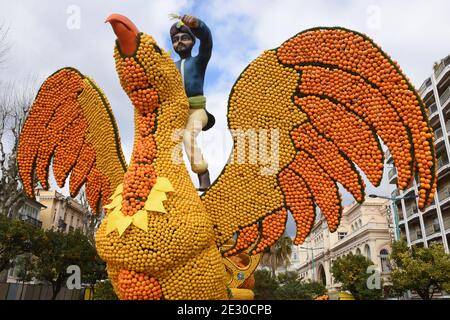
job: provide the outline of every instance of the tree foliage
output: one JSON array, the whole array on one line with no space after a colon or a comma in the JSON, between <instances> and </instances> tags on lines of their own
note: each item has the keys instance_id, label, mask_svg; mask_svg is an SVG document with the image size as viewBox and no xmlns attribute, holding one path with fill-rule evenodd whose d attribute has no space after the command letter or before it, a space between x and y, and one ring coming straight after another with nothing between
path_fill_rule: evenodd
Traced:
<instances>
[{"instance_id":1,"label":"tree foliage","mask_svg":"<svg viewBox=\"0 0 450 320\"><path fill-rule=\"evenodd\" d=\"M275 290L280 286L277 280L270 271L266 270L258 270L254 272L255 280L255 285L253 290L255 294L255 300L276 300Z\"/></svg>"},{"instance_id":2,"label":"tree foliage","mask_svg":"<svg viewBox=\"0 0 450 320\"><path fill-rule=\"evenodd\" d=\"M67 280L70 275L67 272L68 267L74 265L80 267L81 270L82 280L86 281L93 286L98 277L103 278L105 274L103 262L99 259L94 246L89 241L79 230L67 233L58 232L51 230L45 232L41 251L37 259L35 275L36 279L49 283L52 287L53 292L52 299L55 299L61 288L65 285Z\"/></svg>"},{"instance_id":3,"label":"tree foliage","mask_svg":"<svg viewBox=\"0 0 450 320\"><path fill-rule=\"evenodd\" d=\"M303 281L298 277L298 273L292 272L280 273L275 278L270 270L259 270L255 272L255 282L254 291L256 300L312 300L327 293L326 292L326 288L322 283L309 281Z\"/></svg>"},{"instance_id":4,"label":"tree foliage","mask_svg":"<svg viewBox=\"0 0 450 320\"><path fill-rule=\"evenodd\" d=\"M43 231L31 225L18 220L10 219L0 214L0 272L8 269L14 266L16 257L26 253L34 254L38 254L41 249L41 240L43 235Z\"/></svg>"},{"instance_id":5,"label":"tree foliage","mask_svg":"<svg viewBox=\"0 0 450 320\"><path fill-rule=\"evenodd\" d=\"M368 272L369 267L374 265L372 261L361 255L355 255L351 254L338 258L333 264L331 269L334 279L342 284L342 289L350 291L356 300L376 300L382 298L382 292L381 287L378 289L370 289L367 284L369 278L372 274Z\"/></svg>"},{"instance_id":6,"label":"tree foliage","mask_svg":"<svg viewBox=\"0 0 450 320\"><path fill-rule=\"evenodd\" d=\"M324 285L319 282L307 281L301 281L298 276L297 272L286 272L278 275L278 280L280 284L276 291L276 295L277 299L282 300L313 300L318 297L326 294L326 289Z\"/></svg>"},{"instance_id":7,"label":"tree foliage","mask_svg":"<svg viewBox=\"0 0 450 320\"><path fill-rule=\"evenodd\" d=\"M93 299L96 300L118 300L118 298L114 291L111 281L108 279L109 280L99 281L95 286L94 295Z\"/></svg>"},{"instance_id":8,"label":"tree foliage","mask_svg":"<svg viewBox=\"0 0 450 320\"><path fill-rule=\"evenodd\" d=\"M450 289L450 255L445 253L443 246L440 244L432 244L429 248L415 247L409 248L405 242L395 242L393 248L391 258L394 263L394 269L391 274L393 286L396 291L404 291L411 290L416 292L424 300L431 300L436 293L442 290L447 291Z\"/></svg>"}]
</instances>

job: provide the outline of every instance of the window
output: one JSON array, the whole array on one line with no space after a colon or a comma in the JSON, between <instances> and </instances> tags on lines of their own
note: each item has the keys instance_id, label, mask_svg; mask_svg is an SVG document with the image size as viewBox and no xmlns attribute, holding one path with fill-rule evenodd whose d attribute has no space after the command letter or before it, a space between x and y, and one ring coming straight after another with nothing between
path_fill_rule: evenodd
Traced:
<instances>
[{"instance_id":1,"label":"window","mask_svg":"<svg viewBox=\"0 0 450 320\"><path fill-rule=\"evenodd\" d=\"M384 249L383 248L380 252L380 257L382 272L390 272L391 270L390 264L389 261L389 254L388 250Z\"/></svg>"},{"instance_id":2,"label":"window","mask_svg":"<svg viewBox=\"0 0 450 320\"><path fill-rule=\"evenodd\" d=\"M356 250L356 255L361 255L361 251L358 247Z\"/></svg>"},{"instance_id":3,"label":"window","mask_svg":"<svg viewBox=\"0 0 450 320\"><path fill-rule=\"evenodd\" d=\"M338 239L340 240L344 239L347 235L347 232L339 232L338 235Z\"/></svg>"},{"instance_id":4,"label":"window","mask_svg":"<svg viewBox=\"0 0 450 320\"><path fill-rule=\"evenodd\" d=\"M365 255L370 261L371 259L371 253L370 248L368 244L366 244L364 250Z\"/></svg>"}]
</instances>

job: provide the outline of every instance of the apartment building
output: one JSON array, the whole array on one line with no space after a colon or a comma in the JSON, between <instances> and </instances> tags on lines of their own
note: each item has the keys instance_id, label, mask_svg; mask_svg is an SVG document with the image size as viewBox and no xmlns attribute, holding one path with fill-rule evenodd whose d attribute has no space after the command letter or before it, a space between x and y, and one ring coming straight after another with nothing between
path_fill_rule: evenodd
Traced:
<instances>
[{"instance_id":1,"label":"apartment building","mask_svg":"<svg viewBox=\"0 0 450 320\"><path fill-rule=\"evenodd\" d=\"M418 191L418 175L405 191L394 190L392 194L393 201L391 202L392 214L398 213L397 222L398 234L406 239L409 246L415 245L428 247L433 242L442 243L447 253L449 252L450 232L450 146L449 138L450 129L450 55L434 65L432 74L419 89L419 93L428 108L428 116L435 133L435 143L437 160L438 180L438 187L434 202L423 212L419 212L417 199ZM397 184L397 173L395 168L391 168L388 177L391 184ZM389 164L393 164L392 157L388 151L386 158Z\"/></svg>"}]
</instances>

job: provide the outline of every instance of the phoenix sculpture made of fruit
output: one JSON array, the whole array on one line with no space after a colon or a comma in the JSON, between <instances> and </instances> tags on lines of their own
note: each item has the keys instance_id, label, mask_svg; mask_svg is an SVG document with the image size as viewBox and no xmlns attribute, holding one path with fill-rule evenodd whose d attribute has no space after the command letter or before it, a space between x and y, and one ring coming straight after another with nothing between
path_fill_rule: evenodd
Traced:
<instances>
[{"instance_id":1,"label":"phoenix sculpture made of fruit","mask_svg":"<svg viewBox=\"0 0 450 320\"><path fill-rule=\"evenodd\" d=\"M18 152L18 163L25 191L32 198L37 179L47 189L50 163L57 183L62 187L69 176L70 195L74 198L85 183L89 204L96 213L104 207L107 213L96 235L97 251L107 264L108 274L120 299L228 299L230 290L226 287L237 287L249 276L231 274L241 280L230 285L225 266L242 252L257 256L283 236L289 213L295 221L297 229L296 244L302 244L312 229L317 206L326 219L330 232L335 232L339 225L342 208L338 182L361 204L365 198L365 186L357 166L375 187L381 183L384 167L384 155L380 138L391 152L398 172L398 187L405 190L417 173L420 179L419 204L421 210L432 202L436 187L434 139L423 103L414 88L395 62L365 35L342 28L315 28L299 33L275 49L265 51L243 71L230 93L228 104L228 122L230 130L244 133L250 130L268 133L262 140L277 141L277 170L267 173L267 164L271 163L274 152L259 149L257 162L254 154L244 153L244 158L229 162L211 187L199 197L183 162L173 160L182 153L180 140L173 134L186 125L189 108L181 77L170 55L158 46L152 37L139 31L127 17L115 14L108 18L118 38L114 53L120 83L134 105L135 137L131 163L127 165L122 152L117 126L107 99L94 81L73 68L64 68L51 75L43 84L34 102L21 134ZM239 157L238 142L241 137L235 134L232 158Z\"/></svg>"}]
</instances>

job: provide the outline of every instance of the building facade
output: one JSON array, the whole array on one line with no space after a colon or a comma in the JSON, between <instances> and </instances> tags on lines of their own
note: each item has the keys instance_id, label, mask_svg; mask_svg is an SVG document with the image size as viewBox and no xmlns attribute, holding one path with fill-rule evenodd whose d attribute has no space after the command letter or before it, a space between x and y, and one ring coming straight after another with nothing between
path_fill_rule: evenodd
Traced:
<instances>
[{"instance_id":1,"label":"building facade","mask_svg":"<svg viewBox=\"0 0 450 320\"><path fill-rule=\"evenodd\" d=\"M46 206L38 201L29 198L24 196L18 202L18 203L10 213L10 218L16 218L33 225L36 227L41 228L42 226L42 222L40 216L41 210L46 208Z\"/></svg>"},{"instance_id":2,"label":"building facade","mask_svg":"<svg viewBox=\"0 0 450 320\"><path fill-rule=\"evenodd\" d=\"M434 202L423 212L419 212L417 199L418 191L418 175L405 191L394 190L392 196L395 200L391 202L392 213L397 222L398 230L397 234L406 239L409 246L415 245L428 247L433 242L442 243L447 253L449 253L450 233L450 146L449 138L450 130L450 56L448 56L435 65L431 77L427 79L419 89L419 93L428 109L429 124L434 128L437 165L438 183L437 191ZM397 171L393 167L389 172L389 181L392 185L397 183ZM392 157L389 152L385 155L388 163L393 164Z\"/></svg>"},{"instance_id":3,"label":"building facade","mask_svg":"<svg viewBox=\"0 0 450 320\"><path fill-rule=\"evenodd\" d=\"M86 217L87 211L82 205L70 197L66 197L57 191L46 191L42 189L36 189L36 200L46 206L46 208L40 211L40 215L42 223L42 228L46 230L53 228L65 232L73 231L77 229L86 232L84 220Z\"/></svg>"},{"instance_id":4,"label":"building facade","mask_svg":"<svg viewBox=\"0 0 450 320\"><path fill-rule=\"evenodd\" d=\"M325 219L322 215L317 218L311 234L302 246L294 246L289 270L298 272L302 279L323 282L330 294L340 292L340 284L335 282L330 270L334 260L350 253L364 255L372 261L379 272L386 277L390 270L388 259L391 249L390 245L392 237L389 227L389 218L388 201L380 199L367 199L363 205L356 203L344 209L339 228L336 233L330 233Z\"/></svg>"}]
</instances>

